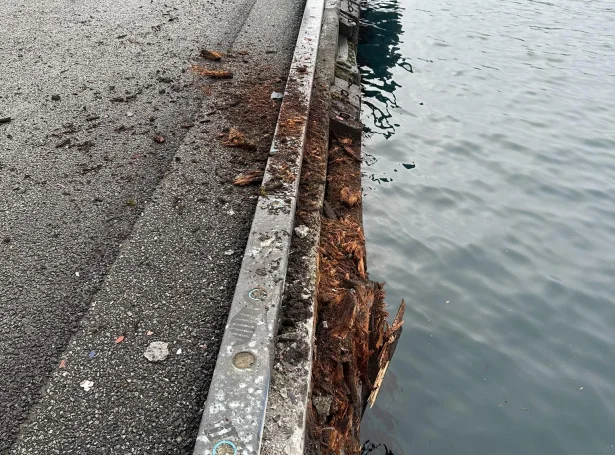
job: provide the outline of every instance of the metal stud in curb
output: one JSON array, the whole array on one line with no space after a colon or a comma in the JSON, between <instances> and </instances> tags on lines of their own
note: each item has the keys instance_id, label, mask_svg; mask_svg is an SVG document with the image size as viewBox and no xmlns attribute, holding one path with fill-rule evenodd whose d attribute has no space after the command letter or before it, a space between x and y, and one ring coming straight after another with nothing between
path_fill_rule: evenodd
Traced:
<instances>
[{"instance_id":1,"label":"metal stud in curb","mask_svg":"<svg viewBox=\"0 0 615 455\"><path fill-rule=\"evenodd\" d=\"M266 300L267 296L267 291L262 287L256 287L252 289L247 294L249 299L255 301L262 301Z\"/></svg>"},{"instance_id":2,"label":"metal stud in curb","mask_svg":"<svg viewBox=\"0 0 615 455\"><path fill-rule=\"evenodd\" d=\"M232 439L237 455L259 454L273 362L274 343L285 282L307 127L325 0L307 0L268 161L263 181L263 188L270 186L278 188L259 197L226 327L205 405L193 455L226 455L218 450ZM284 182L280 188L280 169L285 169ZM258 272L267 271L266 276Z\"/></svg>"},{"instance_id":3,"label":"metal stud in curb","mask_svg":"<svg viewBox=\"0 0 615 455\"><path fill-rule=\"evenodd\" d=\"M234 355L233 362L234 366L240 369L247 369L253 366L256 360L255 355L249 352L243 351Z\"/></svg>"},{"instance_id":4,"label":"metal stud in curb","mask_svg":"<svg viewBox=\"0 0 615 455\"><path fill-rule=\"evenodd\" d=\"M233 455L237 454L237 448L233 442L224 440L217 443L212 450L212 455Z\"/></svg>"}]
</instances>

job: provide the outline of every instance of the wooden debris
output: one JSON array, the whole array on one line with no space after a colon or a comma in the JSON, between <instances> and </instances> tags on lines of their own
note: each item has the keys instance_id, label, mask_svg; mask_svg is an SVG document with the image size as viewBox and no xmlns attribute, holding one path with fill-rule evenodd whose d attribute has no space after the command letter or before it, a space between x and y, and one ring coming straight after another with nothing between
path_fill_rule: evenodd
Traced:
<instances>
[{"instance_id":1,"label":"wooden debris","mask_svg":"<svg viewBox=\"0 0 615 455\"><path fill-rule=\"evenodd\" d=\"M226 79L234 77L231 71L221 69L219 70L214 70L205 68L199 65L192 65L191 68L192 71L202 76L205 76L216 79Z\"/></svg>"},{"instance_id":2,"label":"wooden debris","mask_svg":"<svg viewBox=\"0 0 615 455\"><path fill-rule=\"evenodd\" d=\"M352 139L348 138L340 138L337 134L333 133L334 137L339 145L340 149L358 163L362 163L362 159L356 155L352 148L353 144Z\"/></svg>"},{"instance_id":3,"label":"wooden debris","mask_svg":"<svg viewBox=\"0 0 615 455\"><path fill-rule=\"evenodd\" d=\"M208 49L202 49L200 53L201 57L211 61L218 61L222 59L223 54L219 52L207 50Z\"/></svg>"},{"instance_id":4,"label":"wooden debris","mask_svg":"<svg viewBox=\"0 0 615 455\"><path fill-rule=\"evenodd\" d=\"M256 145L245 137L245 134L235 128L230 128L228 134L227 139L223 141L223 144L230 147L236 147L248 149L255 149Z\"/></svg>"},{"instance_id":5,"label":"wooden debris","mask_svg":"<svg viewBox=\"0 0 615 455\"><path fill-rule=\"evenodd\" d=\"M256 183L261 183L264 175L264 171L260 170L251 170L242 173L235 177L233 184L239 186L245 186L250 185Z\"/></svg>"},{"instance_id":6,"label":"wooden debris","mask_svg":"<svg viewBox=\"0 0 615 455\"><path fill-rule=\"evenodd\" d=\"M341 190L340 195L340 199L346 206L352 207L358 204L361 200L361 193L357 191L353 191L346 187Z\"/></svg>"},{"instance_id":7,"label":"wooden debris","mask_svg":"<svg viewBox=\"0 0 615 455\"><path fill-rule=\"evenodd\" d=\"M361 453L360 422L367 405L373 405L377 397L401 332L405 305L403 301L392 325L388 325L383 284L369 280L366 269L365 239L362 225L361 190L361 161L352 149L352 140L336 137L329 151L327 189L323 206L324 216L321 222L321 240L320 244L316 346L314 351L312 405L309 454L336 455ZM326 399L327 413L323 412L323 403Z\"/></svg>"},{"instance_id":8,"label":"wooden debris","mask_svg":"<svg viewBox=\"0 0 615 455\"><path fill-rule=\"evenodd\" d=\"M396 316L392 326L387 329L383 345L380 350L378 356L378 372L374 381L373 382L373 386L367 401L371 409L374 404L380 390L381 385L397 345L397 342L402 332L403 318L405 310L405 301L402 300Z\"/></svg>"}]
</instances>

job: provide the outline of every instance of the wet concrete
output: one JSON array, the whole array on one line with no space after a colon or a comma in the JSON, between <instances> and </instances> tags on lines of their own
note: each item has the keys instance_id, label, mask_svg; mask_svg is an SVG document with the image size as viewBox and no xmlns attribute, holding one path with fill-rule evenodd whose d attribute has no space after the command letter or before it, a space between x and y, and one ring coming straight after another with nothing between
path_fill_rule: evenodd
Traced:
<instances>
[{"instance_id":1,"label":"wet concrete","mask_svg":"<svg viewBox=\"0 0 615 455\"><path fill-rule=\"evenodd\" d=\"M0 117L13 117L11 122L0 125L0 382L0 453L56 453L190 453L227 314L255 201L243 188L235 188L222 176L236 171L215 136L229 123L222 113L206 116L221 99L207 96L193 73L186 70L204 47L226 50L234 44L250 51L243 62L248 70L267 59L269 71L284 73L290 60L303 6L301 1L275 3L277 9L254 8L254 1L187 2L33 2L0 0L4 18L1 30ZM169 342L170 355L164 362L152 364L142 354L152 341ZM80 384L87 380L94 384L87 392Z\"/></svg>"}]
</instances>

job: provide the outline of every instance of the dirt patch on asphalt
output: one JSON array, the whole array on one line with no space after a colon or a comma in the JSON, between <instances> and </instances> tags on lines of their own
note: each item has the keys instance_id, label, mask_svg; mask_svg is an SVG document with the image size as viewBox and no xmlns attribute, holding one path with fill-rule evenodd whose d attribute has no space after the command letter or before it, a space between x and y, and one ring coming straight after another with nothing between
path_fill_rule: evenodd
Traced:
<instances>
[{"instance_id":1,"label":"dirt patch on asphalt","mask_svg":"<svg viewBox=\"0 0 615 455\"><path fill-rule=\"evenodd\" d=\"M216 61L204 61L191 67L199 81L201 91L215 100L213 109L207 112L198 121L205 123L211 122L214 117L220 117L224 119L227 126L216 133L221 143L229 148L229 158L236 166L232 175L220 176L232 181L241 174L265 169L280 108L280 100L272 99L271 94L283 92L287 74L277 74L275 69L266 65L255 66L246 51L235 53L228 53ZM221 74L222 72L231 73L234 77L224 80L212 78L210 74Z\"/></svg>"},{"instance_id":2,"label":"dirt patch on asphalt","mask_svg":"<svg viewBox=\"0 0 615 455\"><path fill-rule=\"evenodd\" d=\"M237 185L246 186L246 191L255 195L259 193L257 187L248 185L255 182L265 169L270 150L281 103L281 99L272 99L272 93L283 93L287 74L278 74L275 69L266 65L255 65L247 51L222 55L218 61L205 60L191 66L202 92L214 99L214 107L196 120L202 123L208 123L217 117L222 118L226 126L215 133L219 141L228 148L228 158L235 165L218 177L231 182L237 181ZM222 80L211 75L231 72L232 77Z\"/></svg>"}]
</instances>

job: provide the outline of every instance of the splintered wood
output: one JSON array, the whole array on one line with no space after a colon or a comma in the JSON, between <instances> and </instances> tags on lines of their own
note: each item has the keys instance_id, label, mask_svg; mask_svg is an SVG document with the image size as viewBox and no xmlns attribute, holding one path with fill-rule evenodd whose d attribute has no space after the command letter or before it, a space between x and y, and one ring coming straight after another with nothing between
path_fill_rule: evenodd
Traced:
<instances>
[{"instance_id":1,"label":"splintered wood","mask_svg":"<svg viewBox=\"0 0 615 455\"><path fill-rule=\"evenodd\" d=\"M264 170L250 170L237 175L233 181L234 185L241 186L245 186L253 184L260 183L264 176Z\"/></svg>"},{"instance_id":2,"label":"splintered wood","mask_svg":"<svg viewBox=\"0 0 615 455\"><path fill-rule=\"evenodd\" d=\"M206 59L212 61L220 61L223 55L221 52L213 51L205 49L202 49L200 53L201 56Z\"/></svg>"},{"instance_id":3,"label":"splintered wood","mask_svg":"<svg viewBox=\"0 0 615 455\"><path fill-rule=\"evenodd\" d=\"M361 187L361 162L357 148L350 139L336 137L329 152L325 217L322 221L319 267L318 306L313 374L311 434L307 452L317 454L357 454L361 453L360 432L360 421L367 405L373 405L381 386L401 332L405 305L401 304L393 325L388 325L385 305L383 284L369 280L366 269L365 239L362 226Z\"/></svg>"}]
</instances>

